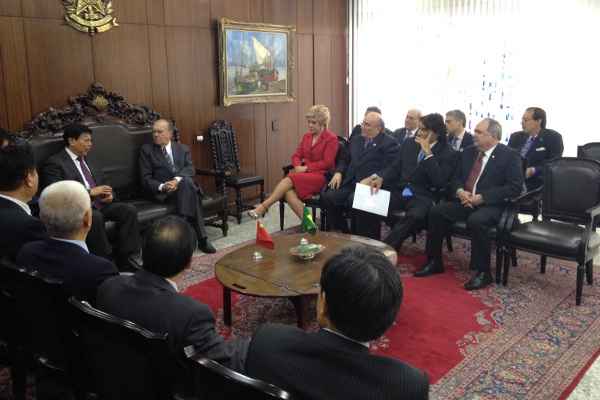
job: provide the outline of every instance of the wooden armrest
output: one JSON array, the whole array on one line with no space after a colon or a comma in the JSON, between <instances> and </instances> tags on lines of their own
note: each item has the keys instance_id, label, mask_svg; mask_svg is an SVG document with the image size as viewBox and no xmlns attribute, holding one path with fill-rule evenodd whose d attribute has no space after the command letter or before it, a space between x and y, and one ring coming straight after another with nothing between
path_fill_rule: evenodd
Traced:
<instances>
[{"instance_id":1,"label":"wooden armrest","mask_svg":"<svg viewBox=\"0 0 600 400\"><path fill-rule=\"evenodd\" d=\"M223 171L219 171L212 169L210 169L196 168L196 174L199 175L206 176L225 177L225 173Z\"/></svg>"},{"instance_id":2,"label":"wooden armrest","mask_svg":"<svg viewBox=\"0 0 600 400\"><path fill-rule=\"evenodd\" d=\"M543 187L539 187L531 191L529 191L518 196L510 199L508 201L513 204L522 204L532 200L539 200L539 196L540 196L543 190Z\"/></svg>"},{"instance_id":3,"label":"wooden armrest","mask_svg":"<svg viewBox=\"0 0 600 400\"><path fill-rule=\"evenodd\" d=\"M592 220L597 216L600 215L600 204L597 204L597 205L585 211L587 212L590 216Z\"/></svg>"}]
</instances>

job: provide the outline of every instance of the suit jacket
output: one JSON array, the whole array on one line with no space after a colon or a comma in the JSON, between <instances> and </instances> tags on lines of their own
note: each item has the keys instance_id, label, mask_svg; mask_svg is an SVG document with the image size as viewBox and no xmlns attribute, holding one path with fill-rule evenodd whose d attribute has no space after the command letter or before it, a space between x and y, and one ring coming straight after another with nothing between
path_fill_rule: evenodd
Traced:
<instances>
[{"instance_id":1,"label":"suit jacket","mask_svg":"<svg viewBox=\"0 0 600 400\"><path fill-rule=\"evenodd\" d=\"M336 172L342 172L342 182L341 186L352 185L375 173L384 177L386 168L390 168L399 153L399 147L392 137L384 133L380 133L366 149L365 146L365 138L361 135L351 137L348 147L349 157L337 160Z\"/></svg>"},{"instance_id":2,"label":"suit jacket","mask_svg":"<svg viewBox=\"0 0 600 400\"><path fill-rule=\"evenodd\" d=\"M343 399L348 400L361 399L400 399L423 400L428 398L428 378L424 373L395 359L370 354L367 347L325 330L309 333L294 327L274 324L265 324L258 329L251 341L246 362L246 373L253 377L267 381L306 399L317 400Z\"/></svg>"},{"instance_id":3,"label":"suit jacket","mask_svg":"<svg viewBox=\"0 0 600 400\"><path fill-rule=\"evenodd\" d=\"M61 279L66 290L80 299L94 303L98 286L107 278L118 275L118 271L115 265L107 259L88 253L78 245L50 238L42 241L30 242L23 246L17 257L17 264L26 267L30 267L41 272L46 275Z\"/></svg>"},{"instance_id":4,"label":"suit jacket","mask_svg":"<svg viewBox=\"0 0 600 400\"><path fill-rule=\"evenodd\" d=\"M544 165L548 162L561 157L563 153L564 148L561 134L553 130L547 129L543 129L536 137L524 158L526 161L526 167L535 167L535 174L526 180L527 187L530 190L543 184L543 179ZM514 149L520 154L522 148L526 143L529 135L522 131L511 134L509 141L508 146Z\"/></svg>"},{"instance_id":5,"label":"suit jacket","mask_svg":"<svg viewBox=\"0 0 600 400\"><path fill-rule=\"evenodd\" d=\"M433 199L440 189L445 189L448 185L456 167L458 157L458 153L452 149L449 145L438 143L432 148L432 152L433 156L418 162L418 158L421 148L419 144L412 138L408 138L401 147L400 151L400 155L395 161L390 169L386 170L387 174L383 176L384 188L394 191L401 191L408 185L414 194L424 196Z\"/></svg>"},{"instance_id":6,"label":"suit jacket","mask_svg":"<svg viewBox=\"0 0 600 400\"><path fill-rule=\"evenodd\" d=\"M408 140L407 133L410 131L405 127L396 130L391 134L395 139L398 143L400 146L404 143L407 138ZM418 132L418 128L415 134L415 136Z\"/></svg>"},{"instance_id":7,"label":"suit jacket","mask_svg":"<svg viewBox=\"0 0 600 400\"><path fill-rule=\"evenodd\" d=\"M519 154L505 145L498 143L491 155L481 174L476 186L476 194L481 194L486 205L499 205L504 203L509 199L515 197L521 193L523 186L522 162L519 156ZM456 191L464 186L479 152L477 146L471 146L464 150L461 155L451 187L451 194L455 195Z\"/></svg>"},{"instance_id":8,"label":"suit jacket","mask_svg":"<svg viewBox=\"0 0 600 400\"><path fill-rule=\"evenodd\" d=\"M146 191L155 195L160 193L158 187L163 183L172 179L177 176L182 177L191 177L195 176L195 169L193 165L189 147L183 144L171 141L171 147L175 169L175 174L171 169L169 164L161 150L160 146L153 144L144 144L140 151L139 161L142 185ZM197 188L201 194L201 189Z\"/></svg>"},{"instance_id":9,"label":"suit jacket","mask_svg":"<svg viewBox=\"0 0 600 400\"><path fill-rule=\"evenodd\" d=\"M304 135L296 150L291 157L293 167L304 165L308 167L308 172L324 174L333 169L338 149L338 140L337 135L328 130L324 130L320 135L316 143L312 144L313 135L309 132Z\"/></svg>"},{"instance_id":10,"label":"suit jacket","mask_svg":"<svg viewBox=\"0 0 600 400\"><path fill-rule=\"evenodd\" d=\"M85 183L82 177L70 156L65 149L64 149L48 158L42 168L42 187L44 188L53 183L64 180L74 180L79 182L85 186ZM97 186L106 184L104 175L102 169L95 166L86 159L85 161L93 177Z\"/></svg>"},{"instance_id":11,"label":"suit jacket","mask_svg":"<svg viewBox=\"0 0 600 400\"><path fill-rule=\"evenodd\" d=\"M459 149L460 152L464 151L464 149L468 147L473 145L474 143L473 135L469 132L465 131ZM448 139L450 139L450 136L448 136Z\"/></svg>"},{"instance_id":12,"label":"suit jacket","mask_svg":"<svg viewBox=\"0 0 600 400\"><path fill-rule=\"evenodd\" d=\"M142 270L130 276L120 275L107 280L98 288L97 304L100 309L114 315L134 322L152 331L160 333L168 333L168 338L173 351L181 352L183 348L189 345L193 345L197 352L237 370L243 371L243 363L247 349L247 342L243 340L224 342L223 338L216 333L215 326L215 320L213 314L207 305L178 293L172 285L163 278L147 271Z\"/></svg>"},{"instance_id":13,"label":"suit jacket","mask_svg":"<svg viewBox=\"0 0 600 400\"><path fill-rule=\"evenodd\" d=\"M47 236L45 227L40 220L27 214L19 205L9 200L0 197L0 238L0 257L7 256L11 261L15 261L17 255L23 244L33 241L45 239Z\"/></svg>"}]
</instances>

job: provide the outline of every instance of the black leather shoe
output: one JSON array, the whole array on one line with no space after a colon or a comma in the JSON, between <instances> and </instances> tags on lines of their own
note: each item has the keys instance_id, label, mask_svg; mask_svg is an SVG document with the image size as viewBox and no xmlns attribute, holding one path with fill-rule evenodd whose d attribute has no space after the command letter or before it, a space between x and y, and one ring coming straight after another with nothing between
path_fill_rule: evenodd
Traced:
<instances>
[{"instance_id":1,"label":"black leather shoe","mask_svg":"<svg viewBox=\"0 0 600 400\"><path fill-rule=\"evenodd\" d=\"M493 283L493 280L490 272L479 272L472 277L469 281L465 283L464 288L469 291L481 289Z\"/></svg>"},{"instance_id":2,"label":"black leather shoe","mask_svg":"<svg viewBox=\"0 0 600 400\"><path fill-rule=\"evenodd\" d=\"M216 253L216 250L214 246L209 242L207 238L204 238L199 240L198 244L198 248L203 252L207 254L211 254Z\"/></svg>"},{"instance_id":3,"label":"black leather shoe","mask_svg":"<svg viewBox=\"0 0 600 400\"><path fill-rule=\"evenodd\" d=\"M118 267L121 272L135 272L139 270L143 269L143 263L142 259L141 254L137 253L133 253L131 254L117 257L115 261Z\"/></svg>"},{"instance_id":4,"label":"black leather shoe","mask_svg":"<svg viewBox=\"0 0 600 400\"><path fill-rule=\"evenodd\" d=\"M422 267L422 269L414 273L414 277L425 277L436 274L444 273L444 268L442 262L431 259Z\"/></svg>"}]
</instances>

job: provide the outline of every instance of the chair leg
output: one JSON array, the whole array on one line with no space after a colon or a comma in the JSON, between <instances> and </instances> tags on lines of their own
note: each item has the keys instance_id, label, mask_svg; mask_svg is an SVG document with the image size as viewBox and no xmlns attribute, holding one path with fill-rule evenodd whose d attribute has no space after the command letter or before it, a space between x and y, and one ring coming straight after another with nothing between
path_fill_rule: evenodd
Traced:
<instances>
[{"instance_id":1,"label":"chair leg","mask_svg":"<svg viewBox=\"0 0 600 400\"><path fill-rule=\"evenodd\" d=\"M507 286L508 280L509 271L510 255L511 254L513 249L504 248L504 252L503 263L504 268L503 269L503 273L502 282L504 286Z\"/></svg>"},{"instance_id":2,"label":"chair leg","mask_svg":"<svg viewBox=\"0 0 600 400\"><path fill-rule=\"evenodd\" d=\"M576 305L580 305L581 303L582 293L583 287L583 283L585 268L585 264L578 264L577 269L576 293Z\"/></svg>"},{"instance_id":3,"label":"chair leg","mask_svg":"<svg viewBox=\"0 0 600 400\"><path fill-rule=\"evenodd\" d=\"M264 183L263 181L260 185L260 199L261 203L264 202L265 196L264 187Z\"/></svg>"},{"instance_id":4,"label":"chair leg","mask_svg":"<svg viewBox=\"0 0 600 400\"><path fill-rule=\"evenodd\" d=\"M322 207L320 210L320 227L321 231L326 231L327 229L327 225L326 220L327 216L326 209L325 211Z\"/></svg>"},{"instance_id":5,"label":"chair leg","mask_svg":"<svg viewBox=\"0 0 600 400\"><path fill-rule=\"evenodd\" d=\"M284 228L285 207L285 205L284 201L280 200L279 203L279 210L280 226L280 230L283 230Z\"/></svg>"},{"instance_id":6,"label":"chair leg","mask_svg":"<svg viewBox=\"0 0 600 400\"><path fill-rule=\"evenodd\" d=\"M512 266L515 267L517 267L518 266L517 261L517 253L516 249L512 249L511 254L510 252L510 257L512 262Z\"/></svg>"},{"instance_id":7,"label":"chair leg","mask_svg":"<svg viewBox=\"0 0 600 400\"><path fill-rule=\"evenodd\" d=\"M590 260L586 263L586 275L587 283L590 285L594 284L593 283L593 260L594 259Z\"/></svg>"},{"instance_id":8,"label":"chair leg","mask_svg":"<svg viewBox=\"0 0 600 400\"><path fill-rule=\"evenodd\" d=\"M546 255L542 255L540 259L540 273L544 274L546 271L547 256Z\"/></svg>"},{"instance_id":9,"label":"chair leg","mask_svg":"<svg viewBox=\"0 0 600 400\"><path fill-rule=\"evenodd\" d=\"M243 208L242 202L241 189L237 188L236 189L236 217L239 225L240 223L241 225L242 213L242 206Z\"/></svg>"},{"instance_id":10,"label":"chair leg","mask_svg":"<svg viewBox=\"0 0 600 400\"><path fill-rule=\"evenodd\" d=\"M496 270L495 272L496 276L495 277L496 283L498 286L501 282L501 273L503 265L503 248L497 244L496 249Z\"/></svg>"},{"instance_id":11,"label":"chair leg","mask_svg":"<svg viewBox=\"0 0 600 400\"><path fill-rule=\"evenodd\" d=\"M453 252L452 237L449 233L446 237L446 243L448 251L449 252Z\"/></svg>"},{"instance_id":12,"label":"chair leg","mask_svg":"<svg viewBox=\"0 0 600 400\"><path fill-rule=\"evenodd\" d=\"M417 235L416 232L413 232L412 235L412 243L416 243L417 239Z\"/></svg>"}]
</instances>

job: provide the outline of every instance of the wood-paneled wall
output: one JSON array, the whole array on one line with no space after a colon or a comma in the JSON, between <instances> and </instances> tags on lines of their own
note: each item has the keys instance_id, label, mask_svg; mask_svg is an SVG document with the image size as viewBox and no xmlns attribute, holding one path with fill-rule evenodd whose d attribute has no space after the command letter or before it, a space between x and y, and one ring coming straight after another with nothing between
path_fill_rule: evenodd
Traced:
<instances>
[{"instance_id":1,"label":"wood-paneled wall","mask_svg":"<svg viewBox=\"0 0 600 400\"><path fill-rule=\"evenodd\" d=\"M117 92L133 103L148 104L164 115L175 119L182 133L182 141L192 146L196 165L206 167L211 165L208 142L195 142L196 135L206 135L209 124L216 119L226 119L232 122L237 134L243 171L265 176L269 190L281 179L281 166L287 163L306 127L304 114L311 104L327 104L332 112L331 129L337 133L347 133L348 95L346 79L347 63L346 51L347 41L346 17L348 0L112 0L119 27L91 38L63 24L64 11L61 0L0 0L0 126L17 131L33 116L51 106L63 106L69 96L82 93L94 82L100 82L109 90ZM291 103L219 106L218 96L217 45L217 21L221 16L246 21L296 25L296 101Z\"/></svg>"}]
</instances>

